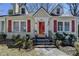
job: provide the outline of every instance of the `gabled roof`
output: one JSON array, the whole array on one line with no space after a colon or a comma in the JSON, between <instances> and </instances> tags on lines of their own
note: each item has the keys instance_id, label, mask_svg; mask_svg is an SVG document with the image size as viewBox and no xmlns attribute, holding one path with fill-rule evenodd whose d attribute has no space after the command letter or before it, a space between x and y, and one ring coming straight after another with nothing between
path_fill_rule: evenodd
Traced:
<instances>
[{"instance_id":1,"label":"gabled roof","mask_svg":"<svg viewBox=\"0 0 79 59\"><path fill-rule=\"evenodd\" d=\"M54 5L51 9L53 9L48 13L51 13L59 4L58 3Z\"/></svg>"},{"instance_id":2,"label":"gabled roof","mask_svg":"<svg viewBox=\"0 0 79 59\"><path fill-rule=\"evenodd\" d=\"M40 17L49 17L50 16L48 12L42 7L41 7L32 15L36 17L42 16Z\"/></svg>"},{"instance_id":3,"label":"gabled roof","mask_svg":"<svg viewBox=\"0 0 79 59\"><path fill-rule=\"evenodd\" d=\"M53 17L54 15L57 16L61 16L53 13L56 8L59 7L63 9L61 5L60 4L56 4L55 6L50 13Z\"/></svg>"}]
</instances>

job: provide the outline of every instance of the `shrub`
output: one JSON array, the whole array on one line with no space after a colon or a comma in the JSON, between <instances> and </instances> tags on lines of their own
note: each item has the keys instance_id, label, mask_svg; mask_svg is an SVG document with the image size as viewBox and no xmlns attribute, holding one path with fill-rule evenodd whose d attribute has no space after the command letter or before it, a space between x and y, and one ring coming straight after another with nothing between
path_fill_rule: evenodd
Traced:
<instances>
[{"instance_id":1,"label":"shrub","mask_svg":"<svg viewBox=\"0 0 79 59\"><path fill-rule=\"evenodd\" d=\"M65 45L69 45L73 46L73 45L77 38L76 38L74 34L69 34L65 37L64 44Z\"/></svg>"},{"instance_id":2,"label":"shrub","mask_svg":"<svg viewBox=\"0 0 79 59\"><path fill-rule=\"evenodd\" d=\"M18 38L14 45L15 47L18 46L20 50L21 46L22 48L23 43L23 39L19 38Z\"/></svg>"},{"instance_id":3,"label":"shrub","mask_svg":"<svg viewBox=\"0 0 79 59\"><path fill-rule=\"evenodd\" d=\"M28 34L26 34L26 39L29 40L30 39L30 35Z\"/></svg>"},{"instance_id":4,"label":"shrub","mask_svg":"<svg viewBox=\"0 0 79 59\"><path fill-rule=\"evenodd\" d=\"M26 34L26 37L20 38L20 35L14 36L13 34L13 39L15 42L14 46L16 47L17 45L20 51L20 47L21 48L27 49L32 47L33 46L33 42L30 38L30 35Z\"/></svg>"},{"instance_id":5,"label":"shrub","mask_svg":"<svg viewBox=\"0 0 79 59\"><path fill-rule=\"evenodd\" d=\"M0 39L4 39L5 40L7 36L6 34L2 33L0 35Z\"/></svg>"},{"instance_id":6,"label":"shrub","mask_svg":"<svg viewBox=\"0 0 79 59\"><path fill-rule=\"evenodd\" d=\"M76 50L77 54L76 52L76 55L79 55L79 41L76 41L74 44L74 46Z\"/></svg>"},{"instance_id":7,"label":"shrub","mask_svg":"<svg viewBox=\"0 0 79 59\"><path fill-rule=\"evenodd\" d=\"M58 32L54 35L56 36L56 40L64 40L64 37L62 33L58 33Z\"/></svg>"},{"instance_id":8,"label":"shrub","mask_svg":"<svg viewBox=\"0 0 79 59\"><path fill-rule=\"evenodd\" d=\"M12 38L12 40L16 42L20 39L20 35L13 35Z\"/></svg>"},{"instance_id":9,"label":"shrub","mask_svg":"<svg viewBox=\"0 0 79 59\"><path fill-rule=\"evenodd\" d=\"M33 40L29 39L31 40L28 40L28 48L32 48L33 46Z\"/></svg>"},{"instance_id":10,"label":"shrub","mask_svg":"<svg viewBox=\"0 0 79 59\"><path fill-rule=\"evenodd\" d=\"M58 32L54 35L56 36L55 40L55 44L58 49L61 44L62 46L62 42L64 39L64 37L62 33L58 33Z\"/></svg>"},{"instance_id":11,"label":"shrub","mask_svg":"<svg viewBox=\"0 0 79 59\"><path fill-rule=\"evenodd\" d=\"M57 40L55 42L57 46L58 44L56 42L58 39L60 43L60 41L62 41L61 44L67 46L65 45L69 45L73 46L73 45L76 40L76 38L74 34L68 34L64 32L62 33L58 33L58 32L54 35L56 36L55 40Z\"/></svg>"},{"instance_id":12,"label":"shrub","mask_svg":"<svg viewBox=\"0 0 79 59\"><path fill-rule=\"evenodd\" d=\"M25 48L24 46L25 49L33 47L33 39L32 41L29 34L26 34L26 36L24 40L24 44Z\"/></svg>"}]
</instances>

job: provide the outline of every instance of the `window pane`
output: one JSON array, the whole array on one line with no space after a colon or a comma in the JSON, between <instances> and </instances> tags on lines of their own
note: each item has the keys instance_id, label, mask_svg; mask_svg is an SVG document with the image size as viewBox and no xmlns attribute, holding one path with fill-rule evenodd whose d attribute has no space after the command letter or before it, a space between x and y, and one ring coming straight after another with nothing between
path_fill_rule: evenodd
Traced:
<instances>
[{"instance_id":1,"label":"window pane","mask_svg":"<svg viewBox=\"0 0 79 59\"><path fill-rule=\"evenodd\" d=\"M3 20L1 26L2 24L1 28L2 26L1 31L4 32L4 22Z\"/></svg>"},{"instance_id":2,"label":"window pane","mask_svg":"<svg viewBox=\"0 0 79 59\"><path fill-rule=\"evenodd\" d=\"M0 21L0 32L4 32L4 21Z\"/></svg>"},{"instance_id":3,"label":"window pane","mask_svg":"<svg viewBox=\"0 0 79 59\"><path fill-rule=\"evenodd\" d=\"M21 22L21 32L26 32L26 22Z\"/></svg>"},{"instance_id":4,"label":"window pane","mask_svg":"<svg viewBox=\"0 0 79 59\"><path fill-rule=\"evenodd\" d=\"M63 22L58 22L58 31L63 31Z\"/></svg>"},{"instance_id":5,"label":"window pane","mask_svg":"<svg viewBox=\"0 0 79 59\"><path fill-rule=\"evenodd\" d=\"M69 22L65 22L65 31L69 31Z\"/></svg>"},{"instance_id":6,"label":"window pane","mask_svg":"<svg viewBox=\"0 0 79 59\"><path fill-rule=\"evenodd\" d=\"M57 8L57 14L60 14L60 8Z\"/></svg>"},{"instance_id":7,"label":"window pane","mask_svg":"<svg viewBox=\"0 0 79 59\"><path fill-rule=\"evenodd\" d=\"M22 14L25 14L25 8L22 8L21 11Z\"/></svg>"},{"instance_id":8,"label":"window pane","mask_svg":"<svg viewBox=\"0 0 79 59\"><path fill-rule=\"evenodd\" d=\"M19 32L19 22L14 22L13 25L13 31L15 32Z\"/></svg>"}]
</instances>

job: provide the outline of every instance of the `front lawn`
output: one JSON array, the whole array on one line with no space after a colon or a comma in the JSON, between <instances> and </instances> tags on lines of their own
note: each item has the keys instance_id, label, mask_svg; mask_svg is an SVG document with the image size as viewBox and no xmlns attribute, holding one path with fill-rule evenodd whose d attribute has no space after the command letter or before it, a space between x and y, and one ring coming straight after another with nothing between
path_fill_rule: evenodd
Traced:
<instances>
[{"instance_id":1,"label":"front lawn","mask_svg":"<svg viewBox=\"0 0 79 59\"><path fill-rule=\"evenodd\" d=\"M35 49L33 49L29 51L25 49L21 49L19 52L18 48L8 48L5 44L1 44L0 47L0 56L35 56L40 55L39 52L40 51L36 51Z\"/></svg>"}]
</instances>

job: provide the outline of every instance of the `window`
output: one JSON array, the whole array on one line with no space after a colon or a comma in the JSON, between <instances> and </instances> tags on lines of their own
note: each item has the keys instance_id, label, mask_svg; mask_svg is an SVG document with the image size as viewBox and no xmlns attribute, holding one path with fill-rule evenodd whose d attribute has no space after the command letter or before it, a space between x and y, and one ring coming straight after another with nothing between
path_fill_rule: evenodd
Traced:
<instances>
[{"instance_id":1,"label":"window","mask_svg":"<svg viewBox=\"0 0 79 59\"><path fill-rule=\"evenodd\" d=\"M26 22L21 22L21 32L26 32Z\"/></svg>"},{"instance_id":2,"label":"window","mask_svg":"<svg viewBox=\"0 0 79 59\"><path fill-rule=\"evenodd\" d=\"M57 8L57 13L59 16L60 12L60 8Z\"/></svg>"},{"instance_id":3,"label":"window","mask_svg":"<svg viewBox=\"0 0 79 59\"><path fill-rule=\"evenodd\" d=\"M69 31L69 22L65 22L65 31Z\"/></svg>"},{"instance_id":4,"label":"window","mask_svg":"<svg viewBox=\"0 0 79 59\"><path fill-rule=\"evenodd\" d=\"M58 31L63 31L63 22L58 22Z\"/></svg>"},{"instance_id":5,"label":"window","mask_svg":"<svg viewBox=\"0 0 79 59\"><path fill-rule=\"evenodd\" d=\"M4 21L0 21L0 32L4 32Z\"/></svg>"},{"instance_id":6,"label":"window","mask_svg":"<svg viewBox=\"0 0 79 59\"><path fill-rule=\"evenodd\" d=\"M19 22L13 22L13 32L19 32Z\"/></svg>"},{"instance_id":7,"label":"window","mask_svg":"<svg viewBox=\"0 0 79 59\"><path fill-rule=\"evenodd\" d=\"M22 8L21 11L22 14L25 14L25 8Z\"/></svg>"}]
</instances>

